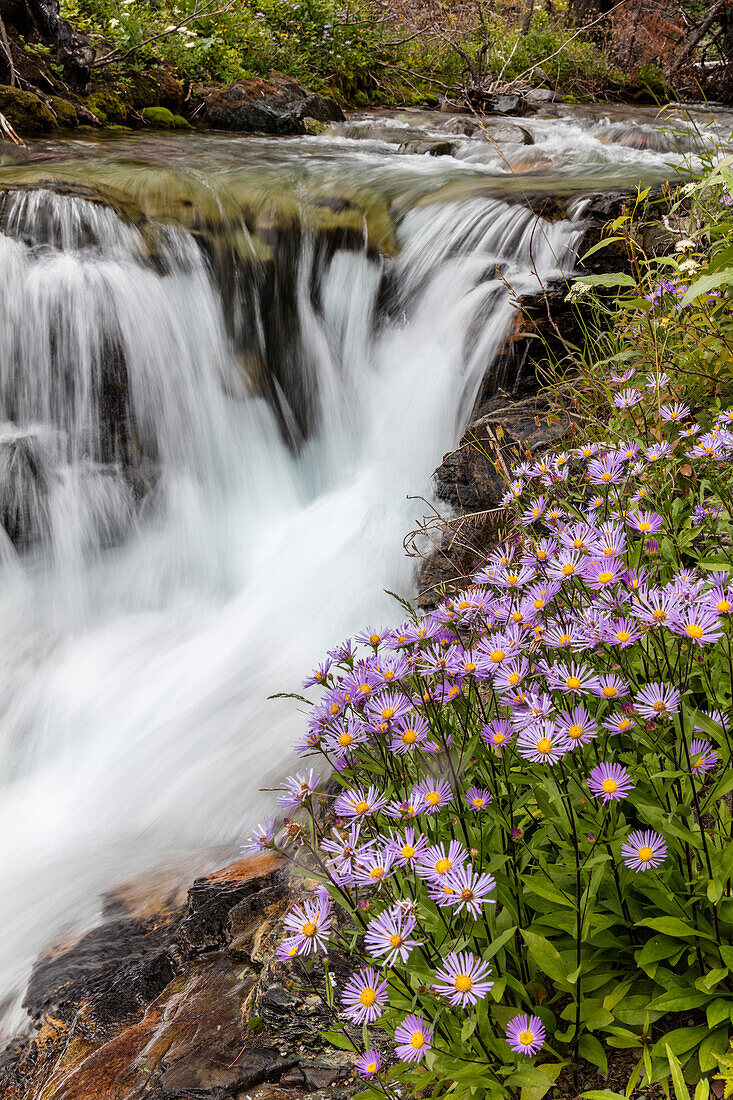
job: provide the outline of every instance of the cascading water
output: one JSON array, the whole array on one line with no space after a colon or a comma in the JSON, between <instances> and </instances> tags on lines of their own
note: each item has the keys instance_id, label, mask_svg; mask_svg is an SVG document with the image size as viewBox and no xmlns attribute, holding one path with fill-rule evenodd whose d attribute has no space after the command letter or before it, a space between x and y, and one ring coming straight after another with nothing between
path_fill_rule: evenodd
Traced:
<instances>
[{"instance_id":1,"label":"cascading water","mask_svg":"<svg viewBox=\"0 0 733 1100\"><path fill-rule=\"evenodd\" d=\"M0 942L0 997L19 990L34 957L58 931L93 920L101 892L146 869L184 859L205 862L216 845L230 852L272 796L262 793L283 775L298 722L291 702L267 701L273 692L292 689L321 654L356 628L394 618L395 606L384 590L409 591L413 569L402 553L402 539L421 508L407 497L428 492L431 471L460 432L513 313L507 282L519 294L571 270L582 231L582 201L575 202L568 220L545 222L524 206L489 197L413 205L401 215L396 257L381 256L366 244L324 249L305 231L285 273L292 287L292 331L281 369L298 384L255 385L246 363L266 359L264 301L246 285L252 271L233 272L241 295L223 286L195 232L158 225L154 255L147 234L104 205L39 189L7 194L0 238L0 664L0 858L5 926ZM304 434L296 393L307 394L309 428Z\"/></svg>"}]
</instances>

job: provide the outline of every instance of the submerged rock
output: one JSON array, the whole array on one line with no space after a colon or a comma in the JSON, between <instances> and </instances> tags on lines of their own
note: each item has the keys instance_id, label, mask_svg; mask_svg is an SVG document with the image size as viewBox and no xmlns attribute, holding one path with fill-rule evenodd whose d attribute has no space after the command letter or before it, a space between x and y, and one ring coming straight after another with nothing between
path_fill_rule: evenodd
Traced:
<instances>
[{"instance_id":1,"label":"submerged rock","mask_svg":"<svg viewBox=\"0 0 733 1100\"><path fill-rule=\"evenodd\" d=\"M334 100L309 91L292 78L275 73L269 80L254 78L239 81L224 89L201 88L193 106L196 121L214 129L243 132L259 132L277 134L302 134L306 132L305 119L314 119L319 122L338 121L344 118L342 110Z\"/></svg>"}]
</instances>

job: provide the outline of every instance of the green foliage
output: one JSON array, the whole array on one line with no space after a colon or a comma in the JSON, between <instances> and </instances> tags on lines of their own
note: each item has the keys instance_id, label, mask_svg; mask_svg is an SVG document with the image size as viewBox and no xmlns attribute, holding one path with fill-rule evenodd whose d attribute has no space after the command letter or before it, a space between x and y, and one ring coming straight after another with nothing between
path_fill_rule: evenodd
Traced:
<instances>
[{"instance_id":1,"label":"green foliage","mask_svg":"<svg viewBox=\"0 0 733 1100\"><path fill-rule=\"evenodd\" d=\"M633 252L635 274L579 280L569 296L595 299L615 353L591 362L593 397L580 398L585 432L581 446L515 468L505 503L512 530L465 591L425 619L412 614L391 632L365 630L362 651L340 650L313 678L326 692L312 711L300 751L320 755L345 793L333 804L313 797L305 776L286 781L284 803L306 811L305 825L289 821L281 840L267 835L257 843L303 862L323 883L337 916L323 934L354 967L372 964L387 981L386 1002L360 1037L343 1019L357 1020L346 996L328 1035L337 1046L387 1051L371 1096L426 1095L541 1100L571 1066L588 1062L604 1078L616 1050L636 1057L626 1094L661 1083L674 1100L709 1100L709 1079L725 1061L733 1028L733 738L731 729L733 658L733 415L730 371L712 370L729 344L733 240L726 165L689 184L676 201L681 243L695 238L694 271L689 244L666 259ZM449 952L464 952L492 967L493 987L471 1003L450 1004L437 975ZM377 917L409 912L412 950L389 961L363 934ZM321 892L309 916L291 913L282 956L311 966L312 933L329 908ZM540 1017L547 1039L535 1062L511 1054L504 1031L518 1012ZM395 1031L410 1013L418 1013L432 1045L415 1063L394 1056ZM452 860L494 880L474 907L461 909L467 880L451 869L447 845L459 843ZM409 852L423 839L442 848L414 868ZM636 248L635 209L612 226ZM629 787L597 786L611 764ZM619 1100L618 1094L600 1088L585 1094L594 1100ZM385 846L390 839L406 860L392 863ZM689 364L707 367L704 392ZM658 272L672 273L672 287L658 283ZM696 418L682 403L697 401Z\"/></svg>"},{"instance_id":2,"label":"green foliage","mask_svg":"<svg viewBox=\"0 0 733 1100\"><path fill-rule=\"evenodd\" d=\"M161 107L145 107L142 112L142 116L145 122L153 128L158 129L191 129L190 124L182 117L174 114L168 109Z\"/></svg>"},{"instance_id":3,"label":"green foliage","mask_svg":"<svg viewBox=\"0 0 733 1100\"><path fill-rule=\"evenodd\" d=\"M116 92L109 90L99 90L90 95L87 99L87 106L99 119L102 124L119 125L124 125L127 121L128 110L125 104Z\"/></svg>"}]
</instances>

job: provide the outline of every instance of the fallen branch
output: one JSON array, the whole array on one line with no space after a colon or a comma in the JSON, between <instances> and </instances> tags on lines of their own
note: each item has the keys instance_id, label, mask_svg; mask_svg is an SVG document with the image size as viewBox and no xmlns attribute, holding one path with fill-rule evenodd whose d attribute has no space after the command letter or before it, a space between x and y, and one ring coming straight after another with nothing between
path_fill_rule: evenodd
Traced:
<instances>
[{"instance_id":1,"label":"fallen branch","mask_svg":"<svg viewBox=\"0 0 733 1100\"><path fill-rule=\"evenodd\" d=\"M10 123L2 113L0 113L0 131L6 135L15 145L25 146L26 144L18 135Z\"/></svg>"},{"instance_id":2,"label":"fallen branch","mask_svg":"<svg viewBox=\"0 0 733 1100\"><path fill-rule=\"evenodd\" d=\"M673 74L689 59L697 45L714 23L726 6L726 0L720 0L710 10L707 15L692 33L672 65L670 70Z\"/></svg>"}]
</instances>

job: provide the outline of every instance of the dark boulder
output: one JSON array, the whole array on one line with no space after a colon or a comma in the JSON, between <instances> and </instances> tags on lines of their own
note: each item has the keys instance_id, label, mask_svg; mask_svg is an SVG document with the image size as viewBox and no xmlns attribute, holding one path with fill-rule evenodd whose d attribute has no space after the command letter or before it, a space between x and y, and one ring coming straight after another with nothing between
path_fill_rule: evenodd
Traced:
<instances>
[{"instance_id":1,"label":"dark boulder","mask_svg":"<svg viewBox=\"0 0 733 1100\"><path fill-rule=\"evenodd\" d=\"M259 132L277 134L302 134L306 132L305 119L314 119L320 122L344 120L343 112L334 100L308 91L296 81L280 74L274 74L267 80L256 78L239 81L224 89L201 88L194 104L192 116L197 122L214 129L243 132Z\"/></svg>"}]
</instances>

